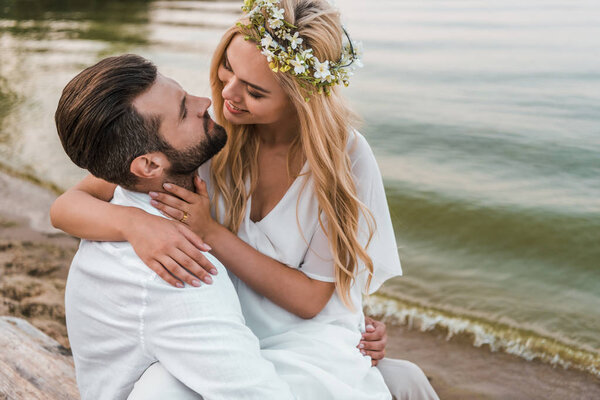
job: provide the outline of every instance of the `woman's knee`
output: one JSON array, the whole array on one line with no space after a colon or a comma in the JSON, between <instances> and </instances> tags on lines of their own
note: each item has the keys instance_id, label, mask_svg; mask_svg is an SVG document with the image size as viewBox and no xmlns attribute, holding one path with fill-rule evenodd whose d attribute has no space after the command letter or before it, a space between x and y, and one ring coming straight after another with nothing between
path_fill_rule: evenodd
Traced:
<instances>
[{"instance_id":1,"label":"woman's knee","mask_svg":"<svg viewBox=\"0 0 600 400\"><path fill-rule=\"evenodd\" d=\"M418 399L439 399L425 374L419 366L409 361L384 358L379 362L378 367L383 376L384 380L394 397L399 400Z\"/></svg>"}]
</instances>

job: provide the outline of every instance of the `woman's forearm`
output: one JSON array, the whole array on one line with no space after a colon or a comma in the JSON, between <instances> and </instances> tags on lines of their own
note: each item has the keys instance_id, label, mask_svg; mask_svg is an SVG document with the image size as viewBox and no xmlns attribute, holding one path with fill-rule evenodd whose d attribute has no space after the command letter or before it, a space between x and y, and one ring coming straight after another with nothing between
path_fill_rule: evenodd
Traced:
<instances>
[{"instance_id":1,"label":"woman's forearm","mask_svg":"<svg viewBox=\"0 0 600 400\"><path fill-rule=\"evenodd\" d=\"M191 230L181 223L147 213L140 208L115 205L108 202L113 196L116 185L107 182L90 175L58 198L53 205L50 212L53 225L58 228L74 236L97 241L128 241L142 261L162 278L173 286L183 287L183 281L193 286L199 286L201 280L209 284L213 282L208 273L216 273L216 269L201 252L211 250Z\"/></svg>"},{"instance_id":2,"label":"woman's forearm","mask_svg":"<svg viewBox=\"0 0 600 400\"><path fill-rule=\"evenodd\" d=\"M91 240L108 241L122 241L126 240L124 229L131 225L130 221L141 211L131 207L118 206L108 202L113 196L116 185L88 174L83 180L60 196L51 207L50 216L53 226L74 236Z\"/></svg>"},{"instance_id":3,"label":"woman's forearm","mask_svg":"<svg viewBox=\"0 0 600 400\"><path fill-rule=\"evenodd\" d=\"M107 241L126 241L125 228L131 225L131 221L141 210L131 207L119 206L94 197L90 194L80 189L71 189L59 197L52 206L50 213L52 224L57 228L73 236L90 240Z\"/></svg>"},{"instance_id":4,"label":"woman's forearm","mask_svg":"<svg viewBox=\"0 0 600 400\"><path fill-rule=\"evenodd\" d=\"M333 283L315 280L310 278L300 271L289 267L259 252L222 226L215 223L213 227L204 239L214 249L210 252L239 278L254 290L283 308L303 318L311 318L318 314L328 302L335 288Z\"/></svg>"}]
</instances>

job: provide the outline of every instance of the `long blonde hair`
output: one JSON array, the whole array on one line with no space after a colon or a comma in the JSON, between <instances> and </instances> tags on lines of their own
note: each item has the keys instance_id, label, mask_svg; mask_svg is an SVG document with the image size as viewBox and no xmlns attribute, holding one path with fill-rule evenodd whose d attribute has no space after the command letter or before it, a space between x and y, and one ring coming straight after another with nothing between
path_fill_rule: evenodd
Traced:
<instances>
[{"instance_id":1,"label":"long blonde hair","mask_svg":"<svg viewBox=\"0 0 600 400\"><path fill-rule=\"evenodd\" d=\"M355 184L352 177L350 158L346 149L349 137L353 133L352 124L357 121L357 117L348 106L336 87L332 88L330 95L320 94L309 95L310 88L305 88L291 74L278 72L274 75L287 94L297 113L300 127L300 135L290 148L288 155L288 172L293 155L299 155L307 161L319 206L319 223L324 230L325 225L321 218L322 213L327 221L327 233L335 267L336 290L345 304L351 308L350 291L358 273L359 263L363 263L368 271L367 288L370 282L373 270L373 263L366 250L374 229L374 223L371 213L357 197ZM210 73L213 103L217 121L224 126L228 133L228 140L225 148L212 159L211 179L214 190L213 204L219 216L219 199L223 202L227 214L223 223L231 232L237 232L246 212L247 201L257 186L258 174L257 158L259 143L251 125L233 125L225 119L223 112L222 82L218 79L218 70L223 61L226 50L235 35L242 33L239 27L234 25L226 31L213 56ZM342 52L342 41L343 33L338 12L325 0L280 0L280 7L284 8L286 20L296 26L307 48L311 48L319 60L338 60ZM359 240L359 226L360 212L368 223L368 241L363 247ZM247 191L246 183L249 178L250 187Z\"/></svg>"}]
</instances>

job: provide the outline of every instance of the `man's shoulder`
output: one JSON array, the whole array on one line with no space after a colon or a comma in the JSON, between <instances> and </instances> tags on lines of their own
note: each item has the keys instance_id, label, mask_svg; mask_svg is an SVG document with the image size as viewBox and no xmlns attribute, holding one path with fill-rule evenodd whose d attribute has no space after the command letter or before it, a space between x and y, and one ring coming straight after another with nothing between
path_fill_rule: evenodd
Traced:
<instances>
[{"instance_id":1,"label":"man's shoulder","mask_svg":"<svg viewBox=\"0 0 600 400\"><path fill-rule=\"evenodd\" d=\"M82 239L77 252L73 260L73 266L92 268L101 268L105 270L109 269L113 266L125 270L125 266L139 268L144 266L146 270L149 270L135 252L132 246L127 242L118 242L94 241Z\"/></svg>"},{"instance_id":2,"label":"man's shoulder","mask_svg":"<svg viewBox=\"0 0 600 400\"><path fill-rule=\"evenodd\" d=\"M149 275L157 275L156 278L168 285L168 283L163 281L153 270L148 267L136 253L130 243L125 241L121 242L91 241L83 239L73 261L73 266L93 269L100 268L106 271L115 269L123 273L142 273L144 276ZM218 274L214 279L219 287L223 281L230 280L225 266L214 256L207 252L202 252L204 256L217 270Z\"/></svg>"}]
</instances>

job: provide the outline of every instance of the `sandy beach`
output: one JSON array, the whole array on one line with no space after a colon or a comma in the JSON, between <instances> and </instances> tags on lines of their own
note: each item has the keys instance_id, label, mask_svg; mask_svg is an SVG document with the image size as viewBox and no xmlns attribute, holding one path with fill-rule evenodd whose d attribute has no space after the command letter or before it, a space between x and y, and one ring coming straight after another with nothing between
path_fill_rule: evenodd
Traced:
<instances>
[{"instance_id":1,"label":"sandy beach","mask_svg":"<svg viewBox=\"0 0 600 400\"><path fill-rule=\"evenodd\" d=\"M49 223L47 211L56 195L51 191L0 171L0 181L4 195L0 201L0 314L24 318L69 349L65 325L64 302L64 288L70 262L78 244L78 240L54 230ZM589 374L555 367L535 361L528 361L511 355L491 352L487 347L475 348L467 338L454 338L447 342L443 332L423 332L410 330L405 326L388 326L389 335L388 356L413 361L422 367L442 399L600 399L600 380Z\"/></svg>"}]
</instances>

